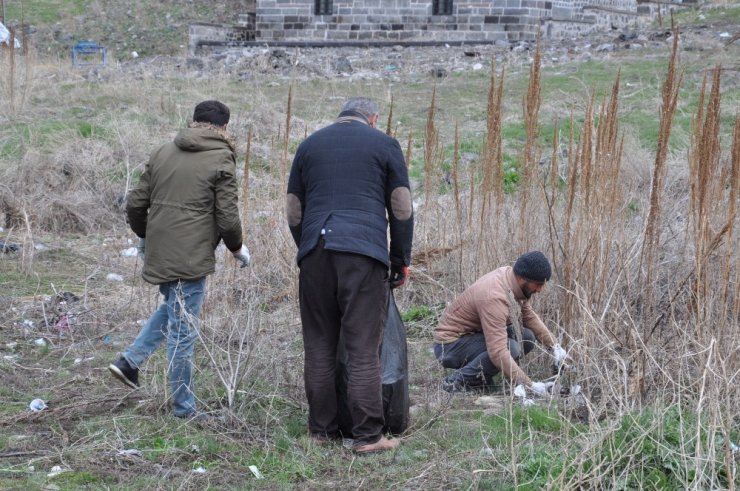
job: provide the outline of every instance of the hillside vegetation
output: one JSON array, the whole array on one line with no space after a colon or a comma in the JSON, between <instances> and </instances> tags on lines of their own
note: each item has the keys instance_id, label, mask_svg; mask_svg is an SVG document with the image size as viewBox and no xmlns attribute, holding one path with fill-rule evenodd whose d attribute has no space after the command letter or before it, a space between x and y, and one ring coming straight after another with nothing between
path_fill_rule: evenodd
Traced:
<instances>
[{"instance_id":1,"label":"hillside vegetation","mask_svg":"<svg viewBox=\"0 0 740 491\"><path fill-rule=\"evenodd\" d=\"M701 27L709 15L735 19L735 6L678 18L679 31L656 30L663 41L642 49L622 49L584 63L546 63L542 46L516 58L508 48L489 47L474 59L457 49L431 52L448 58L458 68L443 77L433 76L417 50L364 51L352 62L360 68L371 58L393 68L362 78L313 76L306 68L306 52L258 50L239 73L223 70L219 60L203 59L201 69L160 55L102 67L76 67L36 45L17 52L0 49L0 240L15 247L0 254L0 488L5 489L541 489L738 489L740 457L740 288L740 195L740 43L718 38L718 29ZM316 446L307 436L295 250L282 209L291 154L305 136L332 121L346 96L371 95L382 103L381 126L399 139L412 174L416 225L410 282L395 293L408 333L412 424L395 453L358 458L340 445ZM253 264L244 271L220 248L217 271L209 280L196 356L196 392L200 408L221 417L205 426L174 419L167 408L166 357L158 352L142 369L142 388L132 392L111 378L105 367L129 344L159 300L157 289L141 280L141 260L126 252L137 244L123 217L122 205L153 149L186 124L197 101L220 98L233 110L230 130L237 141L240 205ZM490 393L451 396L439 387L445 372L430 353L432 332L446 303L481 275L531 249L543 250L553 262L554 277L533 305L575 359L575 369L557 379L572 392L524 407L504 382ZM522 366L535 380L549 377L548 354L537 348ZM49 407L38 413L27 408L37 397ZM722 32L738 33L738 24L723 24Z\"/></svg>"},{"instance_id":2,"label":"hillside vegetation","mask_svg":"<svg viewBox=\"0 0 740 491\"><path fill-rule=\"evenodd\" d=\"M116 1L112 0L5 0L5 23L10 27L27 26L36 49L48 55L67 56L72 46L80 40L92 40L108 48L111 59L128 59L134 50L141 56L164 55L184 55L187 49L189 25L195 23L234 23L238 14L248 11L255 2L251 0L230 0L214 2L205 0Z\"/></svg>"}]
</instances>

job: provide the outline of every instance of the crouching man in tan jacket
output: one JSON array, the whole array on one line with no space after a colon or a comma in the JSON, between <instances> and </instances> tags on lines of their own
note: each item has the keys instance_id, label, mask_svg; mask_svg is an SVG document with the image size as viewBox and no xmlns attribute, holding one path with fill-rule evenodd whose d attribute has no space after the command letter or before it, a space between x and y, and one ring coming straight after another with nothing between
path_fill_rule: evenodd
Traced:
<instances>
[{"instance_id":1,"label":"crouching man in tan jacket","mask_svg":"<svg viewBox=\"0 0 740 491\"><path fill-rule=\"evenodd\" d=\"M532 350L537 340L549 349L556 364L562 363L568 355L531 307L529 300L532 295L541 291L551 276L551 268L548 260L540 251L531 251L520 256L513 266L501 267L483 276L470 286L447 308L434 332L434 352L443 367L457 370L444 379L441 387L448 392L455 393L484 388L491 384L492 377L501 372L515 385L521 385L538 394L546 394L552 383L534 382L518 367L518 360Z\"/></svg>"}]
</instances>

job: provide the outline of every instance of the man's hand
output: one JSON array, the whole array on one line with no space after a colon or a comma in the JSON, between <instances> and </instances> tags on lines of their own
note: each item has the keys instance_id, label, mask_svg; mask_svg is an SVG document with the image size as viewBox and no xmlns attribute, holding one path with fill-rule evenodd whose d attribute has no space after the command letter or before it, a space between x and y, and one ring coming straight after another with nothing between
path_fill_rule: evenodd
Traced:
<instances>
[{"instance_id":1,"label":"man's hand","mask_svg":"<svg viewBox=\"0 0 740 491\"><path fill-rule=\"evenodd\" d=\"M391 288L396 288L400 287L404 285L408 276L409 270L408 266L392 264L391 266L390 279L390 284Z\"/></svg>"},{"instance_id":2,"label":"man's hand","mask_svg":"<svg viewBox=\"0 0 740 491\"><path fill-rule=\"evenodd\" d=\"M138 256L142 257L143 259L145 256L145 239L140 237L139 242L139 243L137 247L138 251Z\"/></svg>"},{"instance_id":3,"label":"man's hand","mask_svg":"<svg viewBox=\"0 0 740 491\"><path fill-rule=\"evenodd\" d=\"M551 395L551 391L553 386L554 386L554 382L533 382L529 389L533 392L538 395L543 396Z\"/></svg>"},{"instance_id":4,"label":"man's hand","mask_svg":"<svg viewBox=\"0 0 740 491\"><path fill-rule=\"evenodd\" d=\"M232 252L234 258L242 263L240 268L244 268L250 264L251 258L248 248L243 244L240 250L236 252Z\"/></svg>"},{"instance_id":5,"label":"man's hand","mask_svg":"<svg viewBox=\"0 0 740 491\"><path fill-rule=\"evenodd\" d=\"M552 387L554 386L555 382L533 382L530 386L526 387L521 384L516 386L513 393L516 396L522 398L526 398L527 394L526 389L528 389L532 392L538 395L542 396L546 396L551 394Z\"/></svg>"},{"instance_id":6,"label":"man's hand","mask_svg":"<svg viewBox=\"0 0 740 491\"><path fill-rule=\"evenodd\" d=\"M562 348L560 344L556 344L551 347L551 355L553 359L553 363L552 367L553 373L558 373L559 371L568 369L568 366L566 362L570 359L565 349Z\"/></svg>"}]
</instances>

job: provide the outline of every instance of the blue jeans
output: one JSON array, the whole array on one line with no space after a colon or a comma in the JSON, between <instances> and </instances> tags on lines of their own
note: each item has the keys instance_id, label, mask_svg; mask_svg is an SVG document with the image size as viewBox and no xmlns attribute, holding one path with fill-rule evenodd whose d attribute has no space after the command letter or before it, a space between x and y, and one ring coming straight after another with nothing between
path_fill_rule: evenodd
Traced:
<instances>
[{"instance_id":1,"label":"blue jeans","mask_svg":"<svg viewBox=\"0 0 740 491\"><path fill-rule=\"evenodd\" d=\"M132 367L139 368L166 338L167 342L168 377L171 393L173 414L182 418L195 412L195 398L192 385L192 360L194 344L198 336L199 316L205 294L205 277L190 281L183 280L170 282L159 285L159 291L164 297L164 301L150 317L134 341L122 355Z\"/></svg>"},{"instance_id":2,"label":"blue jeans","mask_svg":"<svg viewBox=\"0 0 740 491\"><path fill-rule=\"evenodd\" d=\"M492 363L488 354L484 336L482 332L478 332L463 336L457 340L446 344L434 343L433 348L436 357L443 367L458 369L451 377L461 379L468 385L490 385L493 377L501 371ZM525 327L521 328L521 345L516 339L512 328L507 326L508 348L513 359L517 361L533 349L536 341L533 331Z\"/></svg>"}]
</instances>

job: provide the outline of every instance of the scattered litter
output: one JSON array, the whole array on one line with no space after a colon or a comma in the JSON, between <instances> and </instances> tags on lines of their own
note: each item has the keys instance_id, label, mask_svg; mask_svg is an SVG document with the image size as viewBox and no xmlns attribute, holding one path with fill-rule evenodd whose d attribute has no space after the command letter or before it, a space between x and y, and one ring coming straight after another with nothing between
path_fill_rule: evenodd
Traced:
<instances>
[{"instance_id":1,"label":"scattered litter","mask_svg":"<svg viewBox=\"0 0 740 491\"><path fill-rule=\"evenodd\" d=\"M72 326L73 318L66 314L61 316L57 322L52 326L58 331L60 336L63 336L72 333Z\"/></svg>"},{"instance_id":2,"label":"scattered litter","mask_svg":"<svg viewBox=\"0 0 740 491\"><path fill-rule=\"evenodd\" d=\"M145 319L139 319L141 320L137 320L136 323L139 326L144 326L146 324L147 320Z\"/></svg>"},{"instance_id":3,"label":"scattered litter","mask_svg":"<svg viewBox=\"0 0 740 491\"><path fill-rule=\"evenodd\" d=\"M106 277L106 280L110 281L114 281L121 282L125 279L121 275L114 273L108 273Z\"/></svg>"},{"instance_id":4,"label":"scattered litter","mask_svg":"<svg viewBox=\"0 0 740 491\"><path fill-rule=\"evenodd\" d=\"M142 457L143 455L141 451L137 449L126 449L119 451L118 455L133 457Z\"/></svg>"},{"instance_id":5,"label":"scattered litter","mask_svg":"<svg viewBox=\"0 0 740 491\"><path fill-rule=\"evenodd\" d=\"M5 361L9 361L10 362L15 361L18 357L19 359L19 355L4 355L3 358Z\"/></svg>"},{"instance_id":6,"label":"scattered litter","mask_svg":"<svg viewBox=\"0 0 740 491\"><path fill-rule=\"evenodd\" d=\"M49 249L49 247L44 244L38 243L36 244L34 244L34 249L38 251L50 250Z\"/></svg>"},{"instance_id":7,"label":"scattered litter","mask_svg":"<svg viewBox=\"0 0 740 491\"><path fill-rule=\"evenodd\" d=\"M128 248L121 251L121 255L125 257L134 257L138 255L138 249L135 247L130 247L132 248Z\"/></svg>"},{"instance_id":8,"label":"scattered litter","mask_svg":"<svg viewBox=\"0 0 740 491\"><path fill-rule=\"evenodd\" d=\"M390 65L387 65L383 68L387 71L393 71L397 70L397 66L392 64L388 64Z\"/></svg>"},{"instance_id":9,"label":"scattered litter","mask_svg":"<svg viewBox=\"0 0 740 491\"><path fill-rule=\"evenodd\" d=\"M29 409L34 412L39 412L44 410L48 407L45 402L41 399L33 399L29 405Z\"/></svg>"},{"instance_id":10,"label":"scattered litter","mask_svg":"<svg viewBox=\"0 0 740 491\"><path fill-rule=\"evenodd\" d=\"M43 347L47 345L47 341L43 338L37 338L34 342L35 345L41 347Z\"/></svg>"},{"instance_id":11,"label":"scattered litter","mask_svg":"<svg viewBox=\"0 0 740 491\"><path fill-rule=\"evenodd\" d=\"M47 475L47 477L54 477L62 473L71 471L69 470L71 469L67 469L60 466L53 466L50 471Z\"/></svg>"},{"instance_id":12,"label":"scattered litter","mask_svg":"<svg viewBox=\"0 0 740 491\"><path fill-rule=\"evenodd\" d=\"M475 63L472 67L472 68L474 71L478 71L482 69L483 67L484 66L480 63Z\"/></svg>"},{"instance_id":13,"label":"scattered litter","mask_svg":"<svg viewBox=\"0 0 740 491\"><path fill-rule=\"evenodd\" d=\"M728 38L730 37L730 33L728 32L723 32L719 34L719 37L724 38Z\"/></svg>"},{"instance_id":14,"label":"scattered litter","mask_svg":"<svg viewBox=\"0 0 740 491\"><path fill-rule=\"evenodd\" d=\"M18 252L20 248L20 246L16 244L12 244L4 241L5 240L0 240L0 252L5 253Z\"/></svg>"},{"instance_id":15,"label":"scattered litter","mask_svg":"<svg viewBox=\"0 0 740 491\"><path fill-rule=\"evenodd\" d=\"M32 328L34 327L34 322L30 320L26 319L22 321L24 325L29 327Z\"/></svg>"},{"instance_id":16,"label":"scattered litter","mask_svg":"<svg viewBox=\"0 0 740 491\"><path fill-rule=\"evenodd\" d=\"M131 53L131 57L134 58L134 59L139 57L139 55L136 51L132 51Z\"/></svg>"},{"instance_id":17,"label":"scattered litter","mask_svg":"<svg viewBox=\"0 0 740 491\"><path fill-rule=\"evenodd\" d=\"M56 297L57 299L60 303L69 303L76 302L80 300L80 298L74 294L70 292L64 292L59 293Z\"/></svg>"},{"instance_id":18,"label":"scattered litter","mask_svg":"<svg viewBox=\"0 0 740 491\"><path fill-rule=\"evenodd\" d=\"M94 360L95 357L89 357L87 358L76 358L74 361L74 365L78 365L84 362L90 361Z\"/></svg>"},{"instance_id":19,"label":"scattered litter","mask_svg":"<svg viewBox=\"0 0 740 491\"><path fill-rule=\"evenodd\" d=\"M9 342L5 344L6 349L10 350L14 350L18 345L18 343L16 342Z\"/></svg>"},{"instance_id":20,"label":"scattered litter","mask_svg":"<svg viewBox=\"0 0 740 491\"><path fill-rule=\"evenodd\" d=\"M252 465L250 465L249 468L255 478L259 479L263 479L263 476L257 467L258 466Z\"/></svg>"},{"instance_id":21,"label":"scattered litter","mask_svg":"<svg viewBox=\"0 0 740 491\"><path fill-rule=\"evenodd\" d=\"M10 45L10 40L11 36L10 32L3 23L0 23L0 44L5 44ZM21 47L21 43L15 36L13 39L14 43L14 47L17 49ZM3 5L4 7L4 2Z\"/></svg>"},{"instance_id":22,"label":"scattered litter","mask_svg":"<svg viewBox=\"0 0 740 491\"><path fill-rule=\"evenodd\" d=\"M206 474L207 472L207 470L201 466L198 467L192 470L193 473L198 474ZM250 465L250 471L251 469L252 465L251 467Z\"/></svg>"},{"instance_id":23,"label":"scattered litter","mask_svg":"<svg viewBox=\"0 0 740 491\"><path fill-rule=\"evenodd\" d=\"M113 339L111 335L104 335L102 339L103 343L107 344L111 343Z\"/></svg>"}]
</instances>

